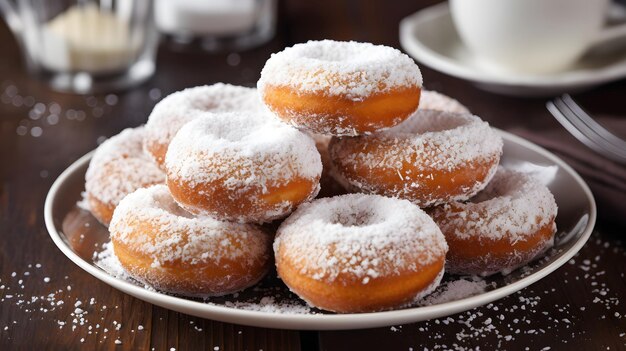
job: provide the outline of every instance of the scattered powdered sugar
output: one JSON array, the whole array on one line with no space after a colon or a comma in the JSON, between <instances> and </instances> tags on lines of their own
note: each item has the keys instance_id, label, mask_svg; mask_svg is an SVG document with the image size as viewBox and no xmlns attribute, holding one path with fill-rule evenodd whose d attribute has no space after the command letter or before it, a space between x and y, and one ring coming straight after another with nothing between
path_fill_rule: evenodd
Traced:
<instances>
[{"instance_id":1,"label":"scattered powdered sugar","mask_svg":"<svg viewBox=\"0 0 626 351\"><path fill-rule=\"evenodd\" d=\"M112 276L123 280L136 282L124 269L116 255L115 255L113 246L111 242L107 242L102 245L103 250L99 252L94 252L93 260L96 265L105 271ZM152 290L149 286L144 286L149 289Z\"/></svg>"},{"instance_id":2,"label":"scattered powdered sugar","mask_svg":"<svg viewBox=\"0 0 626 351\"><path fill-rule=\"evenodd\" d=\"M293 88L302 93L317 93L322 92L331 96L341 96L357 101L368 97L378 92L401 87L422 87L422 78L420 70L411 58L394 48L366 43L323 40L297 44L278 53L274 53L266 63L261 73L261 77L257 85L262 96L265 86L273 86L278 87L285 86Z\"/></svg>"},{"instance_id":3,"label":"scattered powdered sugar","mask_svg":"<svg viewBox=\"0 0 626 351\"><path fill-rule=\"evenodd\" d=\"M114 313L118 306L108 306L93 298L85 297L84 293L89 290L73 290L70 276L58 276L48 279L48 284L40 284L41 278L45 273L42 263L25 265L26 271L21 272L13 278L18 284L14 286L11 282L0 277L0 301L3 310L15 308L14 312L21 311L28 320L28 326L32 327L34 323L51 323L58 329L58 333L63 333L79 340L74 334L81 334L80 343L88 341L102 343L108 341L118 345L121 341L120 334L124 331L121 323L113 320L112 325L105 319L109 310ZM0 340L5 341L13 339L12 328L23 328L27 325L20 326L15 319L13 322L0 328ZM17 339L15 345L26 345L24 339ZM49 273L56 274L60 270L52 269Z\"/></svg>"},{"instance_id":4,"label":"scattered powdered sugar","mask_svg":"<svg viewBox=\"0 0 626 351\"><path fill-rule=\"evenodd\" d=\"M405 307L413 307L418 306L419 302L425 298L429 296L439 288L442 281L444 277L445 271L444 267L438 274L432 282L415 296L413 298Z\"/></svg>"},{"instance_id":5,"label":"scattered powdered sugar","mask_svg":"<svg viewBox=\"0 0 626 351\"><path fill-rule=\"evenodd\" d=\"M209 261L236 260L247 266L258 265L258 258L269 256L268 248L270 238L257 226L250 224L243 224L219 221L210 217L195 217L187 213L175 203L166 185L156 185L149 188L140 189L124 198L117 207L110 225L111 238L114 246L119 243L132 248L133 252L149 257L152 261L152 269L158 269L165 262L181 262L194 265ZM143 229L146 226L154 229L147 234Z\"/></svg>"},{"instance_id":6,"label":"scattered powdered sugar","mask_svg":"<svg viewBox=\"0 0 626 351\"><path fill-rule=\"evenodd\" d=\"M279 299L271 295L271 291L259 291L259 294L268 294L258 299L237 299L237 294L232 295L220 304L213 302L208 298L204 303L220 306L224 306L237 309L272 313L299 314L316 314L310 307L296 300L283 299ZM124 269L114 252L112 243L105 243L101 252L94 254L94 263L111 275L119 279L142 285L147 289L152 291L156 291L152 286L139 282L131 277ZM139 325L137 330L143 330L143 326Z\"/></svg>"},{"instance_id":7,"label":"scattered powdered sugar","mask_svg":"<svg viewBox=\"0 0 626 351\"><path fill-rule=\"evenodd\" d=\"M154 184L164 183L165 175L143 151L142 144L145 131L144 127L126 129L101 144L95 152L90 162L85 178L85 186L87 198L92 197L105 204L113 206L117 205L122 198L136 189Z\"/></svg>"},{"instance_id":8,"label":"scattered powdered sugar","mask_svg":"<svg viewBox=\"0 0 626 351\"><path fill-rule=\"evenodd\" d=\"M484 293L489 285L486 281L478 277L473 277L468 279L464 278L443 282L435 292L427 296L422 300L417 303L421 306L435 305L458 300Z\"/></svg>"},{"instance_id":9,"label":"scattered powdered sugar","mask_svg":"<svg viewBox=\"0 0 626 351\"><path fill-rule=\"evenodd\" d=\"M167 177L184 181L191 186L221 179L225 185L234 191L239 191L257 187L265 189L271 186L287 182L295 177L307 179L319 179L322 169L321 161L313 140L305 134L273 118L267 113L238 113L207 114L185 125L171 142L166 158Z\"/></svg>"},{"instance_id":10,"label":"scattered powdered sugar","mask_svg":"<svg viewBox=\"0 0 626 351\"><path fill-rule=\"evenodd\" d=\"M146 135L144 144L147 151L161 149L166 150L169 143L183 125L207 112L256 111L264 111L265 107L261 102L256 89L221 83L211 85L188 88L169 95L162 100L155 106L148 119L146 126ZM163 160L156 159L160 164Z\"/></svg>"},{"instance_id":11,"label":"scattered powdered sugar","mask_svg":"<svg viewBox=\"0 0 626 351\"><path fill-rule=\"evenodd\" d=\"M457 113L469 113L469 110L463 105L456 100L448 96L435 91L422 89L420 98L419 109L428 110L434 110L450 112Z\"/></svg>"},{"instance_id":12,"label":"scattered powdered sugar","mask_svg":"<svg viewBox=\"0 0 626 351\"><path fill-rule=\"evenodd\" d=\"M444 232L455 235L460 238L467 238L477 235L491 239L498 239L507 238L512 244L539 230L553 221L557 214L557 207L554 197L547 187L527 174L499 167L494 177L487 187L466 203L455 203L447 204L435 209L434 218L442 217L439 224Z\"/></svg>"},{"instance_id":13,"label":"scattered powdered sugar","mask_svg":"<svg viewBox=\"0 0 626 351\"><path fill-rule=\"evenodd\" d=\"M277 301L274 297L270 296L262 297L259 302L237 301L226 301L224 305L231 308L263 312L285 314L313 314L313 313L310 307L299 303L281 302Z\"/></svg>"},{"instance_id":14,"label":"scattered powdered sugar","mask_svg":"<svg viewBox=\"0 0 626 351\"><path fill-rule=\"evenodd\" d=\"M623 348L626 335L623 328L625 308L620 298L619 279L608 278L606 274L607 265L613 265L625 256L623 242L612 240L596 232L581 251L566 265L556 272L555 276L497 301L468 311L445 317L408 325L394 327L378 337L394 337L394 333L403 333L402 337L416 336L419 343L408 350L477 350L476 345L480 345L480 349L497 350L543 350L572 348L579 342L584 343L593 340L597 348L614 350ZM454 285L454 290L461 294L462 286L467 289L480 288L482 278L471 277L469 283L444 282L431 297L436 297L440 291L447 291L447 285ZM501 279L484 278L487 290L510 282L508 277ZM610 341L606 338L598 342L594 337L598 332L589 323L601 324L600 330L605 333L613 334ZM593 296L571 293L586 289ZM598 253L595 257L588 255L592 252ZM565 294L570 296L565 300L561 297ZM537 339L543 344L537 345Z\"/></svg>"},{"instance_id":15,"label":"scattered powdered sugar","mask_svg":"<svg viewBox=\"0 0 626 351\"><path fill-rule=\"evenodd\" d=\"M414 271L444 257L448 247L441 232L429 216L409 201L383 197L378 195L351 194L330 198L319 199L307 204L301 205L279 228L273 245L278 266L282 259L288 259L300 272L316 279L331 282L341 275L349 275L361 280L363 284L382 276L399 274L400 269Z\"/></svg>"},{"instance_id":16,"label":"scattered powdered sugar","mask_svg":"<svg viewBox=\"0 0 626 351\"><path fill-rule=\"evenodd\" d=\"M452 172L477 162L485 162L493 165L489 170L484 180L467 184L453 200L466 200L482 189L494 174L502 151L503 143L502 138L485 122L478 117L470 114L459 114L442 111L418 109L409 119L394 127L375 134L353 138L333 138L330 145L330 154L336 169L347 183L366 192L411 199L422 208L447 202L449 198L439 198L431 192L420 190L425 184L433 179L433 173ZM376 174L385 174L384 179L396 179L395 183L381 185L381 180L370 178ZM351 170L350 174L346 174L345 170Z\"/></svg>"},{"instance_id":17,"label":"scattered powdered sugar","mask_svg":"<svg viewBox=\"0 0 626 351\"><path fill-rule=\"evenodd\" d=\"M81 194L81 198L76 204L77 207L86 211L91 212L91 207L88 200L86 191L82 191Z\"/></svg>"},{"instance_id":18,"label":"scattered powdered sugar","mask_svg":"<svg viewBox=\"0 0 626 351\"><path fill-rule=\"evenodd\" d=\"M471 310L435 319L366 332L382 338L400 338L415 350L475 350L478 343L482 349L525 349L524 341L541 340L540 349L544 346L559 349L580 342L589 342L596 331L589 331L589 322L593 320L608 338L601 343L609 343L613 340L625 340L624 325L626 310L619 278L626 274L609 268L625 260L624 243L615 236L595 232L580 253L547 278L523 290L494 302ZM62 272L38 263L31 263L19 268L5 270L6 274L0 277L0 307L11 318L0 320L0 339L10 342L23 342L21 330L28 327L53 326L61 333L87 345L114 345L116 339L124 344L137 345L132 333L148 333L158 329L163 317L154 317L153 323L145 319L130 315L134 311L110 304L106 301L118 301L120 292L112 291L108 300L104 294L100 299L88 296L92 289L83 289L82 285L91 283L79 279L77 275L63 276ZM238 309L281 313L316 314L327 313L310 308L297 298L281 300L276 289L261 289L257 286L252 288L255 298L249 298L236 294L224 297L224 302L211 299L206 303ZM528 274L524 273L517 276L496 276L485 278L447 276L434 293L418 304L427 305L455 301L451 297L466 298L464 291L480 292L483 287L487 290L507 285ZM181 332L194 334L208 331L210 321L181 314L173 322ZM539 262L521 270L532 273L542 266ZM571 293L587 288L592 299L586 294ZM239 336L246 331L247 327L236 328ZM48 284L40 283L45 276L52 278ZM354 338L363 332L354 331L348 337ZM566 302L562 298L562 294L570 294ZM105 250L112 252L110 244ZM550 251L549 256L559 255ZM133 279L125 279L138 285ZM118 322L112 321L112 315Z\"/></svg>"}]
</instances>

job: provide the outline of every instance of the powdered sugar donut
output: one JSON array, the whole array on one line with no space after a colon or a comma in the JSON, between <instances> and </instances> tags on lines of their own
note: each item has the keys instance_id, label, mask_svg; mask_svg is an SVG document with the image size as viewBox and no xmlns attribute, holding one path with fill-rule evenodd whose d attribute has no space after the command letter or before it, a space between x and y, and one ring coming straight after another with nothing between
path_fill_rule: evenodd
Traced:
<instances>
[{"instance_id":1,"label":"powdered sugar donut","mask_svg":"<svg viewBox=\"0 0 626 351\"><path fill-rule=\"evenodd\" d=\"M195 217L182 209L173 200L166 186L157 185L152 187L140 189L124 198L116 209L110 226L111 240L115 254L124 268L133 278L164 291L181 295L202 297L228 294L241 290L258 282L268 270L271 257L271 237L255 225L224 222L208 217Z\"/></svg>"},{"instance_id":2,"label":"powdered sugar donut","mask_svg":"<svg viewBox=\"0 0 626 351\"><path fill-rule=\"evenodd\" d=\"M183 127L172 141L166 156L167 184L174 198L182 207L195 214L212 215L221 219L245 222L265 222L285 216L301 203L312 199L319 192L319 181L322 170L320 156L312 139L303 133L278 121L267 114L238 112L206 115L193 120Z\"/></svg>"},{"instance_id":3,"label":"powdered sugar donut","mask_svg":"<svg viewBox=\"0 0 626 351\"><path fill-rule=\"evenodd\" d=\"M337 135L355 135L366 134L398 124L416 110L419 104L422 79L420 70L411 58L393 48L365 43L324 40L297 44L278 53L273 54L264 67L257 85L263 101L279 118L293 125L315 133Z\"/></svg>"},{"instance_id":4,"label":"powdered sugar donut","mask_svg":"<svg viewBox=\"0 0 626 351\"><path fill-rule=\"evenodd\" d=\"M348 138L333 138L330 144L330 152L334 167L342 178L351 186L367 193L375 193L388 196L395 196L409 200L421 207L426 207L449 202L455 200L466 200L484 188L495 172L502 152L502 138L478 117L467 114L460 114L431 110L418 110L410 119L393 128L373 135Z\"/></svg>"},{"instance_id":5,"label":"powdered sugar donut","mask_svg":"<svg viewBox=\"0 0 626 351\"><path fill-rule=\"evenodd\" d=\"M260 111L264 108L260 101L256 89L221 83L217 83L212 85L193 87L168 95L155 106L148 119L146 126L146 136L144 140L144 148L161 167L162 167L168 146L171 140L183 125L206 112L225 112L242 110L247 111Z\"/></svg>"},{"instance_id":6,"label":"powdered sugar donut","mask_svg":"<svg viewBox=\"0 0 626 351\"><path fill-rule=\"evenodd\" d=\"M95 152L90 162L86 175L85 189L87 201L91 212L103 225L108 225L115 208L126 195L140 188L165 182L165 174L156 165L148 155L143 152L142 144L145 133L144 126L132 129L126 129L102 143Z\"/></svg>"},{"instance_id":7,"label":"powdered sugar donut","mask_svg":"<svg viewBox=\"0 0 626 351\"><path fill-rule=\"evenodd\" d=\"M554 235L556 231L555 218L557 214L557 206L553 196L548 188L530 176L520 172L500 168L493 179L486 188L467 203L455 202L437 207L432 212L432 216L442 230L450 247L446 266L448 271L455 273L488 275L500 272L507 273L514 269L527 263L553 245Z\"/></svg>"},{"instance_id":8,"label":"powdered sugar donut","mask_svg":"<svg viewBox=\"0 0 626 351\"><path fill-rule=\"evenodd\" d=\"M330 198L319 199L299 207L279 228L274 243L274 250L278 274L288 287L312 306L336 312L367 312L396 308L411 304L436 288L442 278L447 246L441 231L427 214L408 201L374 195L351 194Z\"/></svg>"},{"instance_id":9,"label":"powdered sugar donut","mask_svg":"<svg viewBox=\"0 0 626 351\"><path fill-rule=\"evenodd\" d=\"M419 108L457 113L469 113L469 109L456 100L448 96L433 90L427 90L423 89L421 95Z\"/></svg>"},{"instance_id":10,"label":"powdered sugar donut","mask_svg":"<svg viewBox=\"0 0 626 351\"><path fill-rule=\"evenodd\" d=\"M316 142L316 146L321 155L324 168L320 182L321 186L320 197L325 197L343 194L347 192L358 191L357 189L346 182L333 167L328 148L331 138L330 136L312 133L311 135ZM456 100L450 97L435 91L422 89L419 107L420 110L426 110L426 109L460 113L469 113L468 109Z\"/></svg>"}]
</instances>

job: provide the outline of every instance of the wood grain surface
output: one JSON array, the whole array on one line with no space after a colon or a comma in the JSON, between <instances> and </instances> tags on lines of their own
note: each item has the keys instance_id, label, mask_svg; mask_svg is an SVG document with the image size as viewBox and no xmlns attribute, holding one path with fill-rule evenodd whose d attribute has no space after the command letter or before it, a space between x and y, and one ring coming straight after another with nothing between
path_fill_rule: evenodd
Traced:
<instances>
[{"instance_id":1,"label":"wood grain surface","mask_svg":"<svg viewBox=\"0 0 626 351\"><path fill-rule=\"evenodd\" d=\"M144 123L154 104L163 96L186 87L223 81L253 87L263 65L270 54L294 43L323 38L366 41L398 47L398 24L400 19L437 1L383 1L304 1L280 1L280 19L276 38L263 47L240 53L205 54L173 52L163 47L159 50L156 75L142 86L122 93L81 96L57 93L29 77L25 72L17 45L3 23L0 27L0 350L258 350L445 350L450 349L567 350L573 348L584 350L626 350L626 304L620 300L626 295L626 259L624 240L625 230L602 218L591 240L572 261L545 279L511 296L468 312L432 321L379 329L332 332L303 332L246 327L196 318L157 307L124 294L95 279L72 263L55 247L44 228L43 205L46 194L54 179L71 163L97 146L98 142L126 128ZM545 100L505 97L480 91L468 83L422 67L426 87L451 95L496 127L505 129L517 127L556 128L557 124L544 108ZM626 116L626 81L622 80L575 96L593 112ZM41 114L31 112L39 102L46 111Z\"/></svg>"}]
</instances>

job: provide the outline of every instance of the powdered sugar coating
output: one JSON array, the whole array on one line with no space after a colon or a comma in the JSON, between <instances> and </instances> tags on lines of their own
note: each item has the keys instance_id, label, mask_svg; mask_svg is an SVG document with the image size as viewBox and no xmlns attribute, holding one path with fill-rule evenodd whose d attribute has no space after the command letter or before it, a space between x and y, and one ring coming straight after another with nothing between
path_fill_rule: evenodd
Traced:
<instances>
[{"instance_id":1,"label":"powdered sugar coating","mask_svg":"<svg viewBox=\"0 0 626 351\"><path fill-rule=\"evenodd\" d=\"M422 89L421 93L419 109L428 110L434 110L450 112L457 113L469 113L469 109L456 100L448 96L433 90L428 90Z\"/></svg>"},{"instance_id":2,"label":"powdered sugar coating","mask_svg":"<svg viewBox=\"0 0 626 351\"><path fill-rule=\"evenodd\" d=\"M350 194L329 198L324 198L302 205L279 227L274 244L277 265L280 265L281 255L288 257L295 267L300 267L300 273L318 280L331 283L337 280L351 280L346 276L366 284L372 279L385 276L397 276L404 271L414 272L425 266L445 257L448 248L442 233L429 216L409 201L364 194Z\"/></svg>"},{"instance_id":3,"label":"powdered sugar coating","mask_svg":"<svg viewBox=\"0 0 626 351\"><path fill-rule=\"evenodd\" d=\"M249 276L239 277L233 275L222 283L227 287L238 281L249 281L251 285L263 276L252 276L258 273L259 262L267 262L270 256L270 237L255 225L219 221L211 217L197 217L190 214L177 205L165 185L156 185L149 188L139 189L122 200L116 209L111 222L110 229L113 246L122 245L132 248L133 252L149 257L152 263L149 269L157 271L161 270L166 271L172 267L163 267L171 264L192 266L200 266L210 262L216 264L224 260L233 261L250 268ZM134 278L144 281L149 280L141 276L133 275ZM144 228L154 228L147 232ZM150 282L158 287L158 282Z\"/></svg>"},{"instance_id":4,"label":"powdered sugar coating","mask_svg":"<svg viewBox=\"0 0 626 351\"><path fill-rule=\"evenodd\" d=\"M178 131L183 125L206 112L255 111L263 111L265 107L261 103L256 89L221 83L216 84L189 88L168 95L155 106L148 119L146 126L146 134L144 146L148 152L163 145L167 146ZM160 164L163 160L157 159ZM157 155L152 156L158 159Z\"/></svg>"},{"instance_id":5,"label":"powdered sugar coating","mask_svg":"<svg viewBox=\"0 0 626 351\"><path fill-rule=\"evenodd\" d=\"M419 109L415 114L399 125L372 135L349 138L333 139L330 146L331 157L341 182L365 192L410 199L421 207L426 207L454 200L466 200L482 189L494 174L502 152L502 138L485 122L478 117L470 114L459 114L442 111ZM428 193L421 194L419 199L412 195L423 186L426 179L435 179L432 173L454 172L463 167L477 162L483 162L490 166L485 177L463 187L458 194L449 198L444 198ZM392 188L385 188L386 185L368 177L370 173L387 174L389 178L397 179ZM346 175L346 170L364 170L365 176Z\"/></svg>"},{"instance_id":6,"label":"powdered sugar coating","mask_svg":"<svg viewBox=\"0 0 626 351\"><path fill-rule=\"evenodd\" d=\"M319 180L322 170L320 155L316 150L314 141L307 135L277 120L265 113L239 113L208 114L198 118L183 127L172 141L166 156L166 165L168 182L185 183L185 187L193 187L219 183L220 191L229 194L229 205L242 196L250 197L254 194L271 194L269 189L289 184L296 179L303 179L311 183L311 188L304 201L314 198L319 191ZM300 202L285 200L273 204L265 210L258 206L255 211L265 211L260 214L253 213L237 215L212 211L206 213L231 220L261 222L279 218L291 212ZM181 205L196 213L204 213L202 208L194 208L180 201Z\"/></svg>"},{"instance_id":7,"label":"powdered sugar coating","mask_svg":"<svg viewBox=\"0 0 626 351\"><path fill-rule=\"evenodd\" d=\"M156 185L151 187L139 189L122 200L115 211L110 228L111 236L114 241L138 247L138 251L153 256L153 266L160 266L161 262L172 261L178 261L194 264L204 260L214 260L218 261L222 259L249 261L253 258L266 255L265 249L268 239L257 226L250 224L243 224L219 221L211 217L197 217L190 214L176 204L165 185ZM130 235L138 221L147 222L160 229L158 236L152 240L147 240L143 237L135 237ZM230 245L224 241L226 232L240 245ZM223 248L228 245L228 251Z\"/></svg>"},{"instance_id":8,"label":"powdered sugar coating","mask_svg":"<svg viewBox=\"0 0 626 351\"><path fill-rule=\"evenodd\" d=\"M274 53L266 63L261 73L257 86L262 96L266 86L284 86L291 87L299 91L310 93L324 93L330 96L340 96L357 101L368 97L378 92L401 87L422 87L422 78L420 70L411 58L394 48L366 43L323 40L297 44L278 53Z\"/></svg>"},{"instance_id":9,"label":"powdered sugar coating","mask_svg":"<svg viewBox=\"0 0 626 351\"><path fill-rule=\"evenodd\" d=\"M412 146L418 149L420 154L427 151L431 163L423 166L435 169L443 169L452 170L456 164L468 162L485 155L496 154L501 154L503 142L501 137L485 122L478 117L470 114L457 114L444 111L426 110L417 112L408 119L399 125L381 132L379 137L400 140L410 140ZM436 153L445 150L453 151L448 155L443 156ZM386 160L385 164L393 164L393 160ZM424 148L428 145L428 149Z\"/></svg>"},{"instance_id":10,"label":"powdered sugar coating","mask_svg":"<svg viewBox=\"0 0 626 351\"><path fill-rule=\"evenodd\" d=\"M552 222L556 216L558 209L554 197L547 187L529 175L500 167L487 187L466 203L446 204L436 209L437 214L442 211L446 214L446 220L439 223L445 233L451 233L460 238L479 236L489 239L507 239L513 244L518 241L546 226ZM455 211L450 211L453 206Z\"/></svg>"},{"instance_id":11,"label":"powdered sugar coating","mask_svg":"<svg viewBox=\"0 0 626 351\"><path fill-rule=\"evenodd\" d=\"M506 274L527 263L553 245L556 228L554 221L557 214L557 206L553 196L545 186L527 174L500 168L493 179L483 191L466 203L456 202L437 207L432 212L433 217L445 234L451 247L447 264L448 270L455 273L489 275L499 272Z\"/></svg>"},{"instance_id":12,"label":"powdered sugar coating","mask_svg":"<svg viewBox=\"0 0 626 351\"><path fill-rule=\"evenodd\" d=\"M139 188L155 184L164 183L166 175L156 165L148 155L143 152L142 145L145 134L145 127L126 129L102 143L94 153L85 177L86 181L85 186L88 199L95 199L105 205L114 207L128 194Z\"/></svg>"},{"instance_id":13,"label":"powdered sugar coating","mask_svg":"<svg viewBox=\"0 0 626 351\"><path fill-rule=\"evenodd\" d=\"M241 165L243 184L238 184L238 179L232 179L233 187L250 183L264 184L270 180L288 179L296 175L305 178L319 177L322 169L320 156L315 147L314 141L307 135L262 113L225 113L205 115L191 122L183 127L172 141L166 157L166 166L170 176L184 179L191 183L210 181L222 176L233 165L211 163L211 157L230 158L233 164ZM252 174L249 170L258 168L257 164L262 164L263 174ZM210 167L211 171L206 170Z\"/></svg>"},{"instance_id":14,"label":"powdered sugar coating","mask_svg":"<svg viewBox=\"0 0 626 351\"><path fill-rule=\"evenodd\" d=\"M421 306L425 306L436 305L458 300L484 293L489 285L485 280L477 277L469 277L465 279L463 278L446 282L441 284L438 291L424 299L418 303Z\"/></svg>"},{"instance_id":15,"label":"powdered sugar coating","mask_svg":"<svg viewBox=\"0 0 626 351\"><path fill-rule=\"evenodd\" d=\"M463 105L456 100L448 96L435 91L422 89L419 106L419 110L434 110L458 113L469 113L469 110ZM316 142L318 150L322 156L322 160L324 165L324 171L323 178L326 176L332 178L334 182L329 180L326 183L334 184L346 191L358 191L352 186L333 168L332 162L324 162L326 156L330 161L330 155L328 149L328 145L332 137L314 133L310 133ZM322 191L324 191L323 186L322 187Z\"/></svg>"}]
</instances>

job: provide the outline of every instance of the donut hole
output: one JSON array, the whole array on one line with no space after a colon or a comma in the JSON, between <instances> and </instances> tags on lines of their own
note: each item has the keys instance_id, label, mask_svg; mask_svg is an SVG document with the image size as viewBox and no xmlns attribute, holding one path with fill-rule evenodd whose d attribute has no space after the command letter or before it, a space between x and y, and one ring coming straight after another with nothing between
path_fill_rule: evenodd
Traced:
<instances>
[{"instance_id":1,"label":"donut hole","mask_svg":"<svg viewBox=\"0 0 626 351\"><path fill-rule=\"evenodd\" d=\"M235 143L241 142L252 137L257 138L263 135L262 131L267 123L266 119L259 115L253 114L245 114L227 112L221 113L212 113L211 115L216 116L215 121L211 121L211 117L202 125L204 131L210 138ZM273 138L273 136L267 136L267 138Z\"/></svg>"},{"instance_id":2,"label":"donut hole","mask_svg":"<svg viewBox=\"0 0 626 351\"><path fill-rule=\"evenodd\" d=\"M325 62L344 62L354 60L359 58L359 56L355 55L351 52L338 51L336 52L323 52L315 52L307 53L306 58L320 61Z\"/></svg>"},{"instance_id":3,"label":"donut hole","mask_svg":"<svg viewBox=\"0 0 626 351\"><path fill-rule=\"evenodd\" d=\"M225 140L231 142L238 142L243 140L251 131L245 124L239 123L241 121L236 121L230 120L229 122L225 122L221 123L217 128L213 127L211 131L215 137L215 138Z\"/></svg>"},{"instance_id":4,"label":"donut hole","mask_svg":"<svg viewBox=\"0 0 626 351\"><path fill-rule=\"evenodd\" d=\"M301 53L303 58L315 60L325 62L342 62L351 61L355 60L362 59L362 54L358 55L352 50L326 50L322 48L313 48L310 50L306 50Z\"/></svg>"},{"instance_id":5,"label":"donut hole","mask_svg":"<svg viewBox=\"0 0 626 351\"><path fill-rule=\"evenodd\" d=\"M301 59L317 61L323 63L340 63L342 67L349 69L355 69L359 63L367 63L372 61L390 59L391 54L385 50L381 50L381 48L371 45L363 45L362 43L348 42L334 42L329 45L329 41L320 41L318 42L310 42L305 45L297 45L292 48L292 53L296 58Z\"/></svg>"},{"instance_id":6,"label":"donut hole","mask_svg":"<svg viewBox=\"0 0 626 351\"><path fill-rule=\"evenodd\" d=\"M507 172L509 173L507 177L499 177L495 178L480 192L468 201L472 203L480 203L494 200L498 198L504 198L508 201L518 193L523 187L526 180L524 175L522 173L514 172Z\"/></svg>"},{"instance_id":7,"label":"donut hole","mask_svg":"<svg viewBox=\"0 0 626 351\"><path fill-rule=\"evenodd\" d=\"M331 219L331 223L340 225L346 227L363 227L372 225L380 223L382 221L376 216L375 216L373 211L366 210L362 209L357 209L359 210L345 211L336 213Z\"/></svg>"},{"instance_id":8,"label":"donut hole","mask_svg":"<svg viewBox=\"0 0 626 351\"><path fill-rule=\"evenodd\" d=\"M197 100L192 100L191 104L191 108L197 110L207 112L215 110L221 106L215 101L199 99Z\"/></svg>"}]
</instances>

